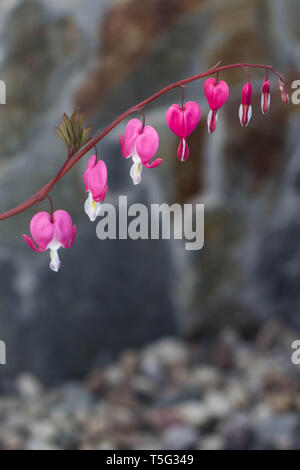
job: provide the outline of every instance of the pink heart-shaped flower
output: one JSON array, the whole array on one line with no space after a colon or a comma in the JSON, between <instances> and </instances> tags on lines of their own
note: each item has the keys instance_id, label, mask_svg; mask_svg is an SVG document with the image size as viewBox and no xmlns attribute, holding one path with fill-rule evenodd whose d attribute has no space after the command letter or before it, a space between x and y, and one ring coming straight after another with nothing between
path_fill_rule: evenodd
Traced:
<instances>
[{"instance_id":1,"label":"pink heart-shaped flower","mask_svg":"<svg viewBox=\"0 0 300 470\"><path fill-rule=\"evenodd\" d=\"M190 101L185 104L183 110L178 104L174 104L167 110L166 115L166 120L169 127L178 137L184 138L190 135L194 131L198 124L200 120L201 116L201 110L199 105L196 102Z\"/></svg>"},{"instance_id":2,"label":"pink heart-shaped flower","mask_svg":"<svg viewBox=\"0 0 300 470\"><path fill-rule=\"evenodd\" d=\"M213 77L206 80L204 84L204 93L208 102L210 109L215 111L219 109L227 100L229 95L229 90L228 86L226 82L221 80L217 82Z\"/></svg>"}]
</instances>

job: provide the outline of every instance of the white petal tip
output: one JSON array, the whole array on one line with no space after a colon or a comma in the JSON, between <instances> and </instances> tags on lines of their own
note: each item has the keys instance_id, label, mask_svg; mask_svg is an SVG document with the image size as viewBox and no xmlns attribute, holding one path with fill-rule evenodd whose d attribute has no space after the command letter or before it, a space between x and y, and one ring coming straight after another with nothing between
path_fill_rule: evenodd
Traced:
<instances>
[{"instance_id":1,"label":"white petal tip","mask_svg":"<svg viewBox=\"0 0 300 470\"><path fill-rule=\"evenodd\" d=\"M88 215L90 221L93 223L100 214L101 210L101 203L99 202L94 201L92 195L90 191L89 190L89 194L87 200L85 201L84 208L85 213Z\"/></svg>"},{"instance_id":2,"label":"white petal tip","mask_svg":"<svg viewBox=\"0 0 300 470\"><path fill-rule=\"evenodd\" d=\"M57 251L58 250L50 250L50 258L51 260L50 265L50 269L54 272L58 272L61 266L61 261L60 263L59 257Z\"/></svg>"},{"instance_id":3,"label":"white petal tip","mask_svg":"<svg viewBox=\"0 0 300 470\"><path fill-rule=\"evenodd\" d=\"M139 157L135 155L133 159L133 164L130 171L130 175L132 179L134 185L138 185L141 181L142 165L140 157Z\"/></svg>"}]
</instances>

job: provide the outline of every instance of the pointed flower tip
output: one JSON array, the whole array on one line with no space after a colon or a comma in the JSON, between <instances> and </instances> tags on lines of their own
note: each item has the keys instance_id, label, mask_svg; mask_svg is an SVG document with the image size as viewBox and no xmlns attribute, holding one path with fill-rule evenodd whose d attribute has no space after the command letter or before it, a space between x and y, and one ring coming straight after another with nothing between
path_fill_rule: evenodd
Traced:
<instances>
[{"instance_id":1,"label":"pointed flower tip","mask_svg":"<svg viewBox=\"0 0 300 470\"><path fill-rule=\"evenodd\" d=\"M265 115L269 112L270 104L270 83L268 79L266 77L265 79L262 86L261 93L261 109L263 114Z\"/></svg>"},{"instance_id":2,"label":"pointed flower tip","mask_svg":"<svg viewBox=\"0 0 300 470\"><path fill-rule=\"evenodd\" d=\"M190 154L189 149L187 142L185 138L183 138L182 140L181 138L177 151L177 157L181 162L185 162L188 158Z\"/></svg>"},{"instance_id":3,"label":"pointed flower tip","mask_svg":"<svg viewBox=\"0 0 300 470\"><path fill-rule=\"evenodd\" d=\"M218 111L214 110L210 110L208 114L207 121L208 132L211 134L216 130L216 126L218 117Z\"/></svg>"},{"instance_id":4,"label":"pointed flower tip","mask_svg":"<svg viewBox=\"0 0 300 470\"><path fill-rule=\"evenodd\" d=\"M287 88L284 82L280 79L279 80L279 88L281 93L281 97L284 104L288 104L289 102L289 97L287 92Z\"/></svg>"}]
</instances>

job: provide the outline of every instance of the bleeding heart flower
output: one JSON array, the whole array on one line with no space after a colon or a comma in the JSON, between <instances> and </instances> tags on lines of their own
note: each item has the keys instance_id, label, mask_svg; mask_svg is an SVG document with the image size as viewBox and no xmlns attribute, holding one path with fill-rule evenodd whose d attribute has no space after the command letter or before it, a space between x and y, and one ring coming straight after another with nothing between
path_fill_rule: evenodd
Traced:
<instances>
[{"instance_id":1,"label":"bleeding heart flower","mask_svg":"<svg viewBox=\"0 0 300 470\"><path fill-rule=\"evenodd\" d=\"M104 200L106 196L107 190L107 168L105 162L101 160L97 160L96 155L92 155L89 160L87 168L84 173L83 178L85 185L85 189L88 193L88 197L85 203L84 208L86 213L92 222L94 221L100 213L101 209L101 204Z\"/></svg>"},{"instance_id":2,"label":"bleeding heart flower","mask_svg":"<svg viewBox=\"0 0 300 470\"><path fill-rule=\"evenodd\" d=\"M218 110L227 100L229 95L229 90L228 86L225 81L216 81L216 78L211 77L204 82L204 93L208 102L210 109L207 120L208 129L209 133L213 133L215 131L216 127L217 120Z\"/></svg>"},{"instance_id":3,"label":"bleeding heart flower","mask_svg":"<svg viewBox=\"0 0 300 470\"><path fill-rule=\"evenodd\" d=\"M251 98L252 96L252 86L250 82L249 81L243 86L242 95L242 101L239 110L239 114L240 122L243 127L247 126L251 118L252 114Z\"/></svg>"},{"instance_id":4,"label":"bleeding heart flower","mask_svg":"<svg viewBox=\"0 0 300 470\"><path fill-rule=\"evenodd\" d=\"M201 110L199 105L196 102L190 101L185 104L183 108L176 104L174 104L167 110L166 115L166 120L169 127L176 135L180 137L180 143L178 147L177 154L178 159L182 161L186 161L189 156L189 150L188 145L186 139L195 129L200 121L201 115Z\"/></svg>"},{"instance_id":5,"label":"bleeding heart flower","mask_svg":"<svg viewBox=\"0 0 300 470\"><path fill-rule=\"evenodd\" d=\"M143 128L142 122L138 119L134 118L129 121L126 126L124 139L120 134L121 153L125 159L132 158L133 164L131 168L130 175L135 185L139 184L141 180L142 167L151 168L159 166L162 162L162 158L157 158L151 164L150 162L155 155L159 146L159 138L158 134L154 128L150 126L146 126Z\"/></svg>"},{"instance_id":6,"label":"bleeding heart flower","mask_svg":"<svg viewBox=\"0 0 300 470\"><path fill-rule=\"evenodd\" d=\"M289 102L289 97L288 95L286 86L284 82L280 79L279 80L279 88L281 93L281 97L284 104L288 104Z\"/></svg>"},{"instance_id":7,"label":"bleeding heart flower","mask_svg":"<svg viewBox=\"0 0 300 470\"><path fill-rule=\"evenodd\" d=\"M58 255L58 251L60 247L66 248L70 248L73 244L76 232L76 225L73 226L71 217L65 210L58 210L53 213L52 217L48 212L40 212L33 216L30 225L30 230L33 240L27 235L23 235L25 241L35 252L43 252L48 249L50 250L50 260L51 258L50 266L51 270L57 272L61 265ZM37 248L35 242L38 246Z\"/></svg>"},{"instance_id":8,"label":"bleeding heart flower","mask_svg":"<svg viewBox=\"0 0 300 470\"><path fill-rule=\"evenodd\" d=\"M262 86L261 95L261 107L262 113L266 115L268 113L270 106L270 83L268 79L266 78L265 78Z\"/></svg>"}]
</instances>

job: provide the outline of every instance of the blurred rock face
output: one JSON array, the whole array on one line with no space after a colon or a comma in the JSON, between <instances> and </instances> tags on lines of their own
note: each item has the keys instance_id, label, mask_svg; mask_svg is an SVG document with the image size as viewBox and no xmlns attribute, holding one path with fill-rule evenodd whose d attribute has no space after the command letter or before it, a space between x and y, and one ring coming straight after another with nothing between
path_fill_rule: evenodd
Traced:
<instances>
[{"instance_id":1,"label":"blurred rock face","mask_svg":"<svg viewBox=\"0 0 300 470\"><path fill-rule=\"evenodd\" d=\"M201 101L204 118L198 129L191 138L192 156L184 166L175 159L176 141L165 126L164 117L166 106L180 100L180 93L165 97L155 107L155 113L148 115L160 130L162 153L167 156L160 170L167 197L171 202L204 202L206 206L206 243L203 251L186 256L179 288L178 301L182 308L180 316L182 331L191 334L213 331L229 323L236 325L249 335L255 332L261 321L273 315L279 315L294 325L299 325L295 307L299 303L297 265L297 232L295 228L299 201L294 190L293 207L285 202L291 189L291 180L288 176L291 154L299 155L299 144L294 127L299 125L299 112L295 105L285 107L281 102L276 78L272 79L271 109L267 118L261 114L259 92L265 73L252 72L254 89L253 102L254 115L246 130L239 126L238 115L242 86L246 79L244 72L234 70L223 74L230 85L230 100L220 114L217 132L212 136L207 135L205 123L206 104L199 84L192 85L186 91L187 97ZM104 114L118 109L121 101L125 107L141 99L167 83L207 68L221 59L224 64L234 62L271 63L286 76L288 87L297 76L299 41L293 20L298 10L298 2L290 0L288 10L283 1L267 2L256 1L218 2L186 2L179 7L176 2L164 3L151 2L151 13L147 2L126 1L113 3L107 14L105 27L102 31L103 54L76 97L90 111L96 103L103 102ZM114 34L116 24L122 40L120 45ZM117 74L116 61L122 66ZM105 76L112 78L106 83ZM154 27L153 16L157 19Z\"/></svg>"},{"instance_id":2,"label":"blurred rock face","mask_svg":"<svg viewBox=\"0 0 300 470\"><path fill-rule=\"evenodd\" d=\"M0 290L1 316L0 336L7 344L7 367L1 369L2 379L24 370L32 371L48 383L82 375L95 363L101 364L112 359L119 350L132 345L140 346L147 341L175 331L175 314L170 292L176 269L171 258L172 248L168 242L99 241L96 236L96 225L89 222L82 208L86 197L82 177L87 160L66 178L65 184L61 184L52 192L56 209L63 208L69 211L78 228L74 250L62 250L62 270L56 275L49 270L49 253L38 256L24 245L21 233L28 233L30 218L38 210L49 210L47 202L3 224L1 250L1 286ZM2 106L1 128L3 132L1 154L2 171L1 202L3 209L14 206L44 184L60 167L65 157L65 150L55 133L54 128L64 111L69 112L73 109L72 96L86 73L95 50L92 31L87 32L82 29L72 7L69 16L39 2L26 0L20 2L7 19L6 53L2 65L0 75L8 83L7 107ZM120 156L118 137L107 138L99 150L109 166L110 180L110 194L106 201L116 203L118 194L127 194L133 203L133 192L127 164ZM151 180L146 177L144 187L137 188L135 194L140 202L148 203L153 193ZM96 130L104 124L96 115ZM82 10L84 2L76 2L77 9ZM90 16L96 15L91 7Z\"/></svg>"},{"instance_id":3,"label":"blurred rock face","mask_svg":"<svg viewBox=\"0 0 300 470\"><path fill-rule=\"evenodd\" d=\"M140 187L133 188L129 179L128 163L120 158L117 132L105 139L99 150L109 167L109 202L115 201L118 194L128 194L131 202L206 202L206 241L204 251L185 254L183 246L159 242L99 242L94 229L83 215L84 192L81 179L82 167L74 169L53 192L56 207L68 209L78 227L78 236L73 249L63 253L63 269L57 276L49 272L47 255L34 256L22 243L21 234L27 232L33 210L2 224L1 277L1 336L8 344L8 374L30 369L48 382L83 374L95 362L103 362L125 346L136 345L174 331L175 315L185 334L206 333L231 323L249 334L268 316L281 315L293 324L297 323L298 285L298 221L299 114L296 106L283 107L274 79L270 115L266 117L260 115L258 90L264 77L260 72L253 72L254 98L254 115L247 129L241 129L238 119L241 87L246 77L243 71L231 71L222 76L230 85L230 100L220 114L217 132L212 136L207 135L205 122L207 106L203 98L202 83L192 85L186 89L186 97L200 102L203 113L201 124L190 140L191 157L184 166L176 158L177 141L165 124L165 107L180 100L180 91L175 91L147 109L147 120L159 130L161 143L159 153L165 157L162 167L146 174ZM94 22L97 11L79 1L66 13L58 13L54 0L49 7L32 0L19 2L19 6L11 12L7 28L6 54L0 72L10 88L6 108L2 107L1 206L5 209L18 203L43 184L61 164L65 152L52 131L64 111L70 111L75 103L89 113L86 119L96 123L96 129L101 128L122 111L170 82L208 68L221 59L224 64L236 61L271 63L291 80L296 79L298 28L292 27L298 6L296 1L289 0L289 8L284 8L285 2L278 0L273 2L240 0L236 2L177 1L151 2L132 0L109 2L103 18L99 13L100 32L82 28L78 21L81 11ZM39 209L48 210L44 202Z\"/></svg>"}]
</instances>

